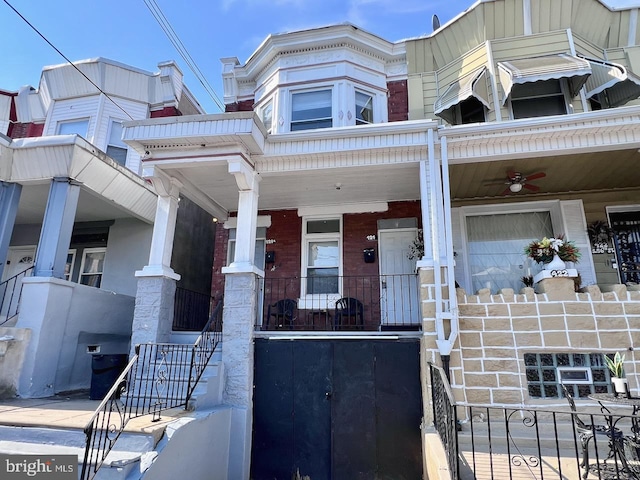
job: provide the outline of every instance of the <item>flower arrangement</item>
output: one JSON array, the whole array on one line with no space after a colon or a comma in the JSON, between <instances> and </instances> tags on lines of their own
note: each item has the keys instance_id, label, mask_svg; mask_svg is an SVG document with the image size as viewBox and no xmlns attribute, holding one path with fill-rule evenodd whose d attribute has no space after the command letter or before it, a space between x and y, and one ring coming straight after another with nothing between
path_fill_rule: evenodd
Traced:
<instances>
[{"instance_id":1,"label":"flower arrangement","mask_svg":"<svg viewBox=\"0 0 640 480\"><path fill-rule=\"evenodd\" d=\"M416 237L413 241L409 246L409 250L407 253L407 258L411 260L416 259L421 259L424 254L424 247L423 230L419 229Z\"/></svg>"},{"instance_id":2,"label":"flower arrangement","mask_svg":"<svg viewBox=\"0 0 640 480\"><path fill-rule=\"evenodd\" d=\"M553 260L555 254L563 261L568 262L578 262L580 255L579 250L572 241L565 240L563 235L559 235L554 238L548 238L546 237L541 240L532 241L525 249L525 254L537 262L546 264Z\"/></svg>"}]
</instances>

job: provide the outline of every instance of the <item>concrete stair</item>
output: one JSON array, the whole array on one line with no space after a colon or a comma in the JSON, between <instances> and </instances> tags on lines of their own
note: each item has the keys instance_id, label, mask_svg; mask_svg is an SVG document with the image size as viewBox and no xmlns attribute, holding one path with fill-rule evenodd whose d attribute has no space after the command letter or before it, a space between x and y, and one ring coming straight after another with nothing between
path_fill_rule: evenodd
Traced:
<instances>
[{"instance_id":1,"label":"concrete stair","mask_svg":"<svg viewBox=\"0 0 640 480\"><path fill-rule=\"evenodd\" d=\"M77 455L79 476L84 458L86 438L83 429L100 402L88 400L88 392L65 397L61 395L51 399L17 399L0 403L0 454ZM194 419L202 415L191 411L196 409L210 416L212 411L220 418L227 418L229 414L224 408L213 409L221 404L224 385L224 371L220 344L206 367L186 408L180 407L162 411L160 421L153 422L151 414L129 420L124 431L120 436L96 476L95 480L138 480L143 478L147 470L164 452L172 435L186 425L193 424ZM193 344L198 335L184 334L171 339L186 344ZM188 382L190 355L182 363L184 374L179 378L179 382ZM153 380L144 374L138 379ZM166 431L169 426L171 435ZM172 361L169 356L166 361Z\"/></svg>"}]
</instances>

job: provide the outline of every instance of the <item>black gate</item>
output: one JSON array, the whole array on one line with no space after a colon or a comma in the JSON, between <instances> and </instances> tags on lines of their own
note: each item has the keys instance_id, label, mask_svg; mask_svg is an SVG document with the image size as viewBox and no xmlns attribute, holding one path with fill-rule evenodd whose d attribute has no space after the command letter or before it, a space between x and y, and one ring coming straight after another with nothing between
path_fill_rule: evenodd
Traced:
<instances>
[{"instance_id":1,"label":"black gate","mask_svg":"<svg viewBox=\"0 0 640 480\"><path fill-rule=\"evenodd\" d=\"M422 408L419 368L419 341L337 340L303 340L293 341L257 339L255 345L254 423L251 479L256 480L291 480L296 471L312 480L371 480L376 479L417 480L422 478L422 465L420 428Z\"/></svg>"},{"instance_id":2,"label":"black gate","mask_svg":"<svg viewBox=\"0 0 640 480\"><path fill-rule=\"evenodd\" d=\"M622 213L610 213L611 226L614 234L614 242L618 259L619 269L622 283L640 283L640 212L626 212Z\"/></svg>"}]
</instances>

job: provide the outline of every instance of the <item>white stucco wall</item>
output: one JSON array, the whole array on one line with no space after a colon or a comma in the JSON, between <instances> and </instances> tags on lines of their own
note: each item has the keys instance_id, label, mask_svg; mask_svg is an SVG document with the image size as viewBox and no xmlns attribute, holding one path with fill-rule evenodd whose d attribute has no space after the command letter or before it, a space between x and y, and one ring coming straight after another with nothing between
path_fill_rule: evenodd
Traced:
<instances>
[{"instance_id":1,"label":"white stucco wall","mask_svg":"<svg viewBox=\"0 0 640 480\"><path fill-rule=\"evenodd\" d=\"M108 290L118 293L135 297L137 289L137 279L134 275L135 271L140 270L148 263L153 226L136 219L129 218L127 219L117 219L110 228L101 289Z\"/></svg>"},{"instance_id":2,"label":"white stucco wall","mask_svg":"<svg viewBox=\"0 0 640 480\"><path fill-rule=\"evenodd\" d=\"M227 408L214 409L216 410L195 412L189 417L185 417L167 426L166 434L157 447L158 456L142 478L145 480L158 480L186 478L193 480L231 480L227 473L230 450L229 445L231 422L231 410Z\"/></svg>"},{"instance_id":3,"label":"white stucco wall","mask_svg":"<svg viewBox=\"0 0 640 480\"><path fill-rule=\"evenodd\" d=\"M10 327L0 327L0 398L13 398L16 394L20 372L24 358L26 348L30 339L30 330Z\"/></svg>"},{"instance_id":4,"label":"white stucco wall","mask_svg":"<svg viewBox=\"0 0 640 480\"><path fill-rule=\"evenodd\" d=\"M85 351L88 343L101 345L101 353L128 353L128 340L130 336L135 298L53 278L31 277L24 280L21 308L16 327L30 329L32 337L27 349L19 383L19 395L25 397L45 397L57 392L89 387L91 378L91 356Z\"/></svg>"}]
</instances>

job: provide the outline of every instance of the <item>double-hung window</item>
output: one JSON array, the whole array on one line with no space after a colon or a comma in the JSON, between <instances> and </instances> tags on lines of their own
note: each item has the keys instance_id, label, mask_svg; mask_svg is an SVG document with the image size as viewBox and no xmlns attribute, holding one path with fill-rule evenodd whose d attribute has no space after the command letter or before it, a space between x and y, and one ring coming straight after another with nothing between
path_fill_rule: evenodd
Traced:
<instances>
[{"instance_id":1,"label":"double-hung window","mask_svg":"<svg viewBox=\"0 0 640 480\"><path fill-rule=\"evenodd\" d=\"M332 89L320 90L292 93L291 100L291 125L290 130L294 131L323 128L329 128L333 126L332 107Z\"/></svg>"},{"instance_id":2,"label":"double-hung window","mask_svg":"<svg viewBox=\"0 0 640 480\"><path fill-rule=\"evenodd\" d=\"M340 290L340 283L339 279L341 262L341 218L329 218L327 219L306 219L304 223L303 248L304 255L303 276L307 278L303 285L305 295L317 295L338 294Z\"/></svg>"},{"instance_id":3,"label":"double-hung window","mask_svg":"<svg viewBox=\"0 0 640 480\"><path fill-rule=\"evenodd\" d=\"M106 248L89 248L84 249L80 271L79 282L81 284L100 288L104 267L104 261L106 253Z\"/></svg>"},{"instance_id":4,"label":"double-hung window","mask_svg":"<svg viewBox=\"0 0 640 480\"><path fill-rule=\"evenodd\" d=\"M122 123L119 121L111 121L108 146L106 151L107 155L121 165L125 165L127 156L127 145L122 140Z\"/></svg>"},{"instance_id":5,"label":"double-hung window","mask_svg":"<svg viewBox=\"0 0 640 480\"><path fill-rule=\"evenodd\" d=\"M355 92L356 106L356 125L368 124L373 123L373 98L371 95L358 91Z\"/></svg>"},{"instance_id":6,"label":"double-hung window","mask_svg":"<svg viewBox=\"0 0 640 480\"><path fill-rule=\"evenodd\" d=\"M88 137L87 136L89 123L89 118L79 119L59 122L57 126L57 135L65 135L76 134L84 138Z\"/></svg>"}]
</instances>

